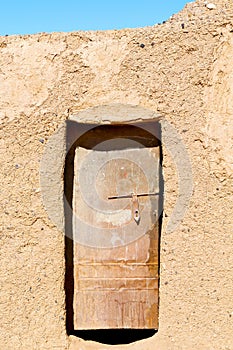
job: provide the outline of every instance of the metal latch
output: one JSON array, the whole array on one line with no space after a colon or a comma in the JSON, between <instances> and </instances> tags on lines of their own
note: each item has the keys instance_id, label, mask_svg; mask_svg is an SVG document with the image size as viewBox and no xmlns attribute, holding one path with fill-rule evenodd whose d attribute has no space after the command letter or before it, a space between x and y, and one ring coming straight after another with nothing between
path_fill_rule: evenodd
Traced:
<instances>
[{"instance_id":1,"label":"metal latch","mask_svg":"<svg viewBox=\"0 0 233 350\"><path fill-rule=\"evenodd\" d=\"M138 197L147 196L159 195L159 192L155 192L157 193L143 193L137 194L133 193L125 195L113 196L109 196L108 198L109 200L114 199L132 198L132 212L134 219L137 224L139 224L140 220L140 216L139 207Z\"/></svg>"}]
</instances>

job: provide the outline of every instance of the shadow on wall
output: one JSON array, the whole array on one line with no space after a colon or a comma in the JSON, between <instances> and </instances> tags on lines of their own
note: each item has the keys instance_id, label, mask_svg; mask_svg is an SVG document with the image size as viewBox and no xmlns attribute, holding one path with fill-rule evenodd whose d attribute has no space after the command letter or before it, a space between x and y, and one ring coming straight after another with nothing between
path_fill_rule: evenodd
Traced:
<instances>
[{"instance_id":1,"label":"shadow on wall","mask_svg":"<svg viewBox=\"0 0 233 350\"><path fill-rule=\"evenodd\" d=\"M74 331L73 330L72 335L76 336L85 340L94 341L99 342L105 344L113 345L128 344L134 342L151 337L158 332L156 330L134 329L100 329L98 330L86 330Z\"/></svg>"}]
</instances>

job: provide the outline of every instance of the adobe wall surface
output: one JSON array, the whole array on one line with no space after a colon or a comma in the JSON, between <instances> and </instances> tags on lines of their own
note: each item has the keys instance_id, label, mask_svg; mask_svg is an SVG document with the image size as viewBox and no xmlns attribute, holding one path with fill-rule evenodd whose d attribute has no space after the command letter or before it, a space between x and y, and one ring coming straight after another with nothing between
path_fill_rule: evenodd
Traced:
<instances>
[{"instance_id":1,"label":"adobe wall surface","mask_svg":"<svg viewBox=\"0 0 233 350\"><path fill-rule=\"evenodd\" d=\"M232 287L233 273L232 267L233 197L232 183L233 157L232 147L233 135L232 121L233 107L233 5L232 1L215 0L216 9L209 10L203 1L191 3L182 11L163 24L144 28L102 32L79 32L0 37L0 101L1 217L0 312L1 316L0 349L41 349L104 350L113 347L66 336L65 324L64 259L64 235L49 218L42 202L40 180L40 165L44 150L50 138L63 122L80 111L95 106L113 104L129 104L152 110L179 133L191 159L193 188L189 206L181 223L173 232L167 230L179 193L179 174L169 147L169 138L163 140L163 172L165 184L164 216L161 237L160 312L158 333L151 338L133 344L114 346L114 349L173 350L183 349L224 350L233 350L232 330L233 314ZM56 163L56 158L49 160Z\"/></svg>"}]
</instances>

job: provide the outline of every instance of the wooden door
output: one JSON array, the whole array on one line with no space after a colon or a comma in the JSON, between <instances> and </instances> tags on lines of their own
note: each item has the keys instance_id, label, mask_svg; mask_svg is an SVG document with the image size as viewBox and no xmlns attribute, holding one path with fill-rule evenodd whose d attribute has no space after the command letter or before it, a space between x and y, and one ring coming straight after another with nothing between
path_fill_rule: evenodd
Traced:
<instances>
[{"instance_id":1,"label":"wooden door","mask_svg":"<svg viewBox=\"0 0 233 350\"><path fill-rule=\"evenodd\" d=\"M74 243L74 326L75 330L84 329L132 328L145 329L157 329L158 325L158 209L159 175L159 147L133 147L126 149L97 150L77 147L75 155L74 168L73 219Z\"/></svg>"}]
</instances>

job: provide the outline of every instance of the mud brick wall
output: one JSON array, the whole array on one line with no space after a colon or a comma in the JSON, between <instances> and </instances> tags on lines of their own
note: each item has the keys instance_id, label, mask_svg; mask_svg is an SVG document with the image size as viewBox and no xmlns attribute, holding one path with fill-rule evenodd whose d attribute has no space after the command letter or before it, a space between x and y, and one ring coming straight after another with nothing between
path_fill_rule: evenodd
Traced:
<instances>
[{"instance_id":1,"label":"mud brick wall","mask_svg":"<svg viewBox=\"0 0 233 350\"><path fill-rule=\"evenodd\" d=\"M116 103L129 104L149 109L160 115L179 133L190 157L192 168L193 189L188 209L178 227L172 233L166 230L179 194L179 176L171 153L163 146L164 205L163 222L161 237L160 302L159 331L152 337L130 345L115 346L115 349L149 350L232 349L232 330L233 314L232 291L232 202L233 155L232 151L233 131L232 123L233 107L233 8L232 1L215 0L216 9L208 9L202 0L189 4L179 13L163 24L151 27L114 31L58 33L0 37L0 146L1 182L0 285L0 347L5 350L50 349L110 349L111 346L85 341L66 334L64 277L65 271L64 248L64 235L49 219L42 201L39 175L42 156L49 139L63 122L71 115L91 107Z\"/></svg>"}]
</instances>

